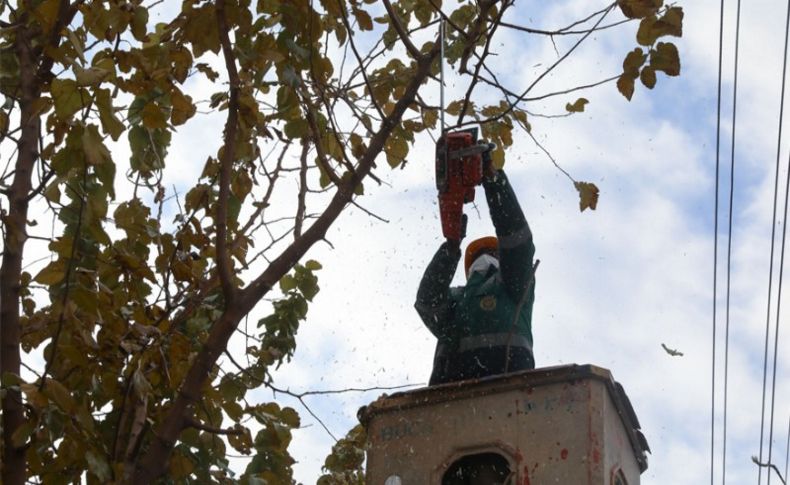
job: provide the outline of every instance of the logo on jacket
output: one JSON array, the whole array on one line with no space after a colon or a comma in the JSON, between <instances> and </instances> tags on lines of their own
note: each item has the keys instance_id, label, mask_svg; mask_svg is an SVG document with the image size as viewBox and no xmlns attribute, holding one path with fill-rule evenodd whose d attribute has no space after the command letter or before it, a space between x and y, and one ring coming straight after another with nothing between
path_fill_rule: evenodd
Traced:
<instances>
[{"instance_id":1,"label":"logo on jacket","mask_svg":"<svg viewBox=\"0 0 790 485\"><path fill-rule=\"evenodd\" d=\"M496 297L492 295L487 295L480 300L480 308L485 311L493 311L496 307Z\"/></svg>"}]
</instances>

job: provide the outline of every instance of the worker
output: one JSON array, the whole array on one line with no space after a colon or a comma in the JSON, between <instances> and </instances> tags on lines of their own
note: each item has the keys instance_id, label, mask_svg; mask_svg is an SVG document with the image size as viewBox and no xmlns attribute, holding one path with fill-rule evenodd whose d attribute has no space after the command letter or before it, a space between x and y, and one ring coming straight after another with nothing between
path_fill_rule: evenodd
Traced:
<instances>
[{"instance_id":1,"label":"worker","mask_svg":"<svg viewBox=\"0 0 790 485\"><path fill-rule=\"evenodd\" d=\"M491 217L497 236L478 239L468 245L464 259L464 265L467 281L465 286L451 288L450 284L461 257L461 240L447 240L441 245L428 266L419 286L415 307L424 323L437 339L433 368L429 383L433 385L534 368L531 322L534 299L534 273L533 260L535 250L531 233L525 217L504 171L493 169L489 163L485 170L483 185ZM461 236L465 236L467 216L463 215Z\"/></svg>"}]
</instances>

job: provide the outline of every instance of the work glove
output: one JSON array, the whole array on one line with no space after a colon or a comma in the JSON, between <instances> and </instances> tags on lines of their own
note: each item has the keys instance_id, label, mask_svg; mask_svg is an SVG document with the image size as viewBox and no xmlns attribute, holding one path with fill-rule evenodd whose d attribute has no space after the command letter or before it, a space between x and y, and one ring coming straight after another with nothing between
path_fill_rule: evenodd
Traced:
<instances>
[{"instance_id":1,"label":"work glove","mask_svg":"<svg viewBox=\"0 0 790 485\"><path fill-rule=\"evenodd\" d=\"M484 144L485 143L489 144L490 149L482 153L482 161L483 177L486 179L490 178L494 176L497 170L494 166L491 156L492 151L496 149L496 145L492 143L488 143L487 140L482 140L478 143Z\"/></svg>"},{"instance_id":2,"label":"work glove","mask_svg":"<svg viewBox=\"0 0 790 485\"><path fill-rule=\"evenodd\" d=\"M466 234L468 218L466 214L462 214L461 218L460 229L460 238L457 240L447 238L447 242L450 247L455 250L460 250L461 241L466 237Z\"/></svg>"}]
</instances>

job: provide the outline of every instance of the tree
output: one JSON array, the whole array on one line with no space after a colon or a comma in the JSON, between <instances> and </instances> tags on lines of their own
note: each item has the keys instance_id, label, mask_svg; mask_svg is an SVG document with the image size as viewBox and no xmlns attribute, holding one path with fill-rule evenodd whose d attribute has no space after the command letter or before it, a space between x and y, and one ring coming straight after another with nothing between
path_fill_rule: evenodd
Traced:
<instances>
[{"instance_id":1,"label":"tree","mask_svg":"<svg viewBox=\"0 0 790 485\"><path fill-rule=\"evenodd\" d=\"M681 35L682 9L654 0L618 0L569 27L546 32L503 21L513 1L480 0L443 8L441 0L362 1L358 0L183 1L172 13L173 2L133 0L31 0L1 4L0 77L5 103L0 113L3 153L8 162L0 178L3 243L1 308L3 484L18 485L29 479L49 483L77 481L151 483L165 476L175 482L291 483L290 430L300 424L297 412L274 403L248 403L244 397L249 390L273 384L269 370L292 358L297 329L317 291L318 262L302 259L312 246L323 241L336 218L364 192L364 183L379 182L377 161L403 167L415 138L438 128L439 111L426 93L439 75L441 49L436 34L439 22L446 24L445 61L465 81L465 96L446 105L454 127L479 124L484 137L499 145L494 162L501 166L515 128L531 134L528 107L534 87L593 33L638 19L637 47L626 55L622 74L550 95L562 95L616 80L617 88L630 100L638 77L646 88L655 86L657 70L674 77L681 70L676 47L660 38ZM579 42L526 87L505 87L486 63L498 30L505 28L546 36L575 35ZM167 153L173 139L207 113L225 113L220 149L206 155L199 180L183 194L167 188L162 179L175 162ZM240 360L227 351L228 342L257 304L271 310L248 340L246 356ZM358 430L335 450L352 459L329 458L327 470L359 479L344 463L360 464L351 450L360 437ZM53 257L36 271L27 272L26 246L44 241ZM252 458L239 478L228 467L226 445ZM596 207L597 187L575 180L582 209ZM29 215L32 207L44 208L52 219L52 234L45 236ZM499 103L478 106L475 95L483 87L498 93ZM286 179L297 182L285 205L275 193ZM129 144L129 166L113 154L118 143ZM201 100L196 80L211 84L216 92ZM42 355L43 365L22 362L22 352ZM586 98L567 104L567 115L584 110ZM116 198L118 183L128 188L129 197ZM153 24L152 11L170 19ZM257 421L255 438L246 422ZM626 19L606 21L619 11Z\"/></svg>"}]
</instances>

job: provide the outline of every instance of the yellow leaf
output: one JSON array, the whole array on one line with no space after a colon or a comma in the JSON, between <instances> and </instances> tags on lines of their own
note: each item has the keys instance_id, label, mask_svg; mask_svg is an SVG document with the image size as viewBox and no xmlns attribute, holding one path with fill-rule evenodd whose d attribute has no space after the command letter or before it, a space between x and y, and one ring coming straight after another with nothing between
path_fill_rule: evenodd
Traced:
<instances>
[{"instance_id":1,"label":"yellow leaf","mask_svg":"<svg viewBox=\"0 0 790 485\"><path fill-rule=\"evenodd\" d=\"M498 170L503 168L505 161L504 150L500 149L495 149L491 151L491 157L492 165Z\"/></svg>"},{"instance_id":2,"label":"yellow leaf","mask_svg":"<svg viewBox=\"0 0 790 485\"><path fill-rule=\"evenodd\" d=\"M656 12L663 5L663 0L617 0L618 5L625 16L632 19L639 18L643 18Z\"/></svg>"},{"instance_id":3,"label":"yellow leaf","mask_svg":"<svg viewBox=\"0 0 790 485\"><path fill-rule=\"evenodd\" d=\"M634 79L626 74L622 74L618 79L617 83L617 87L623 96L630 101L633 95L634 91Z\"/></svg>"},{"instance_id":4,"label":"yellow leaf","mask_svg":"<svg viewBox=\"0 0 790 485\"><path fill-rule=\"evenodd\" d=\"M177 451L172 454L169 466L170 478L178 480L186 477L190 475L194 469L194 465L190 459Z\"/></svg>"},{"instance_id":5,"label":"yellow leaf","mask_svg":"<svg viewBox=\"0 0 790 485\"><path fill-rule=\"evenodd\" d=\"M142 118L143 126L150 129L159 128L166 128L167 126L165 115L161 108L156 104L152 102L148 102L144 107L141 114Z\"/></svg>"},{"instance_id":6,"label":"yellow leaf","mask_svg":"<svg viewBox=\"0 0 790 485\"><path fill-rule=\"evenodd\" d=\"M55 79L51 81L50 88L55 107L55 111L59 118L64 121L68 121L74 114L82 108L82 93L78 88L76 81L69 79Z\"/></svg>"},{"instance_id":7,"label":"yellow leaf","mask_svg":"<svg viewBox=\"0 0 790 485\"><path fill-rule=\"evenodd\" d=\"M391 136L388 141L384 149L387 156L387 160L390 166L394 168L400 164L408 155L409 147L407 141L401 137Z\"/></svg>"},{"instance_id":8,"label":"yellow leaf","mask_svg":"<svg viewBox=\"0 0 790 485\"><path fill-rule=\"evenodd\" d=\"M422 111L422 118L425 125L431 128L434 128L438 119L438 115L437 110L428 109Z\"/></svg>"},{"instance_id":9,"label":"yellow leaf","mask_svg":"<svg viewBox=\"0 0 790 485\"><path fill-rule=\"evenodd\" d=\"M353 12L361 31L369 31L373 30L373 24L371 16L365 11L356 7Z\"/></svg>"},{"instance_id":10,"label":"yellow leaf","mask_svg":"<svg viewBox=\"0 0 790 485\"><path fill-rule=\"evenodd\" d=\"M660 18L654 15L646 17L640 22L640 26L636 37L639 44L647 46L654 44L656 40L660 37L669 35L678 37L682 36L682 26L683 12L681 7L674 7L667 10L664 15Z\"/></svg>"},{"instance_id":11,"label":"yellow leaf","mask_svg":"<svg viewBox=\"0 0 790 485\"><path fill-rule=\"evenodd\" d=\"M82 146L86 161L90 165L100 165L112 158L108 150L103 143L101 136L98 132L98 128L94 125L90 125L85 128L82 137Z\"/></svg>"},{"instance_id":12,"label":"yellow leaf","mask_svg":"<svg viewBox=\"0 0 790 485\"><path fill-rule=\"evenodd\" d=\"M654 69L650 66L646 66L640 74L640 79L647 88L651 89L655 86L656 82L656 74Z\"/></svg>"},{"instance_id":13,"label":"yellow leaf","mask_svg":"<svg viewBox=\"0 0 790 485\"><path fill-rule=\"evenodd\" d=\"M146 41L147 29L147 24L149 16L146 8L138 5L134 10L131 25L131 30L135 39L141 42Z\"/></svg>"},{"instance_id":14,"label":"yellow leaf","mask_svg":"<svg viewBox=\"0 0 790 485\"><path fill-rule=\"evenodd\" d=\"M575 187L579 193L580 201L579 203L580 211L583 211L588 208L595 210L597 205L599 194L599 190L595 184L586 182L574 182Z\"/></svg>"},{"instance_id":15,"label":"yellow leaf","mask_svg":"<svg viewBox=\"0 0 790 485\"><path fill-rule=\"evenodd\" d=\"M53 285L59 283L65 276L65 270L62 261L58 260L52 262L39 272L33 280L44 285Z\"/></svg>"},{"instance_id":16,"label":"yellow leaf","mask_svg":"<svg viewBox=\"0 0 790 485\"><path fill-rule=\"evenodd\" d=\"M195 114L196 108L192 102L192 98L188 95L184 95L180 90L174 88L171 94L171 100L172 106L171 119L172 125L177 126L183 124Z\"/></svg>"},{"instance_id":17,"label":"yellow leaf","mask_svg":"<svg viewBox=\"0 0 790 485\"><path fill-rule=\"evenodd\" d=\"M645 63L645 56L643 50L638 47L627 54L623 62L623 67L624 73L634 79L638 77L640 67Z\"/></svg>"},{"instance_id":18,"label":"yellow leaf","mask_svg":"<svg viewBox=\"0 0 790 485\"><path fill-rule=\"evenodd\" d=\"M73 68L78 86L91 86L98 85L110 76L111 72L109 70L99 67L92 67L84 69L76 65Z\"/></svg>"},{"instance_id":19,"label":"yellow leaf","mask_svg":"<svg viewBox=\"0 0 790 485\"><path fill-rule=\"evenodd\" d=\"M569 103L566 104L566 110L571 113L578 112L582 112L585 110L585 106L589 101L585 98L578 98L573 104Z\"/></svg>"},{"instance_id":20,"label":"yellow leaf","mask_svg":"<svg viewBox=\"0 0 790 485\"><path fill-rule=\"evenodd\" d=\"M680 73L680 64L679 55L676 46L671 43L667 43L659 42L656 46L656 48L650 52L650 66L657 71L662 71L670 76L678 76Z\"/></svg>"},{"instance_id":21,"label":"yellow leaf","mask_svg":"<svg viewBox=\"0 0 790 485\"><path fill-rule=\"evenodd\" d=\"M5 136L8 130L9 124L9 119L8 115L4 110L0 110L0 136Z\"/></svg>"},{"instance_id":22,"label":"yellow leaf","mask_svg":"<svg viewBox=\"0 0 790 485\"><path fill-rule=\"evenodd\" d=\"M461 100L457 100L452 102L446 107L445 111L446 113L454 116L458 116L460 114L463 103L463 101Z\"/></svg>"},{"instance_id":23,"label":"yellow leaf","mask_svg":"<svg viewBox=\"0 0 790 485\"><path fill-rule=\"evenodd\" d=\"M43 390L43 394L58 406L63 411L68 414L71 414L76 408L76 404L69 391L63 384L51 378L47 378Z\"/></svg>"}]
</instances>

